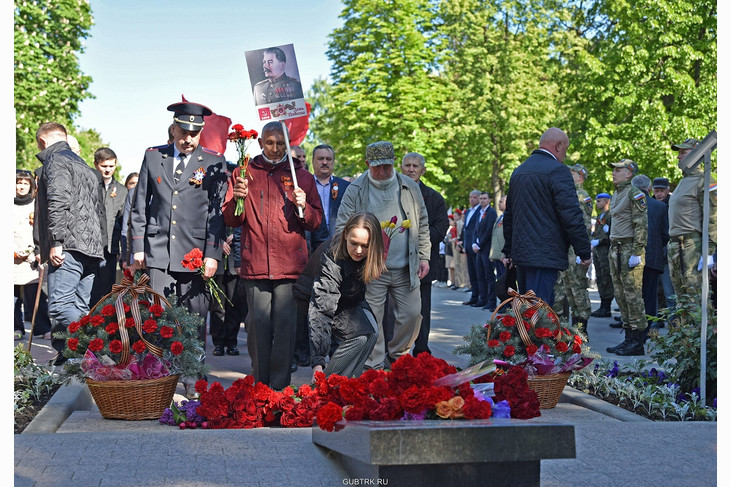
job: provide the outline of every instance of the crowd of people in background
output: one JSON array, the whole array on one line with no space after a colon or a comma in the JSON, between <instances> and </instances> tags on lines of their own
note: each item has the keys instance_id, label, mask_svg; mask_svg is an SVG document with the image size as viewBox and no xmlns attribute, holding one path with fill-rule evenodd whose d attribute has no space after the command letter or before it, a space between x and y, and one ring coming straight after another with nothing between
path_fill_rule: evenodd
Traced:
<instances>
[{"instance_id":1,"label":"crowd of people in background","mask_svg":"<svg viewBox=\"0 0 730 487\"><path fill-rule=\"evenodd\" d=\"M538 148L512 172L507 193L495 196L491 188L471 190L466 207L447 206L441 194L423 182L428 161L416 151L403 155L398 172L393 144L383 140L367 145L364 156L367 169L355 178L336 177L336 149L324 144L313 148L310 170L305 149L289 145L280 121L265 124L258 140L262 153L251 160L246 171L199 143L210 109L187 101L166 107L173 115L166 144L148 148L139 171L131 173L123 184L114 178L118 157L108 146L96 149L92 169L78 154L77 144L59 123L43 123L36 132L41 166L35 172L16 170L14 243L15 331L21 337L32 314L34 335L49 340L59 353L53 365L62 365L65 342L51 335L89 312L90 307L110 292L122 269L145 272L152 288L202 317L198 337L205 347L209 328L214 356L239 356L237 337L243 323L254 379L279 390L289 385L297 367L357 377L365 368L387 368L402 355L430 352L429 341L432 285L467 292L464 304L493 313L505 296L497 293L498 282L514 272L516 293L530 290L588 335L590 317L610 317L614 299L621 315L610 326L624 329L624 341L606 350L617 355L643 356L648 329L665 325L656 318L661 308L671 308L676 294L697 295L704 265L716 274L716 182L710 185L709 259L703 263L701 250L704 185L701 166L682 163L699 141L692 139L673 145L683 177L671 193L668 179L640 174L638 163L628 159L610 163L614 186L591 196L582 188L589 175L588 164L565 164L570 138L555 126L543 132ZM203 249L204 274L182 266L183 257L194 248ZM204 281L213 278L228 298L225 304L212 300ZM595 278L601 306L590 310L588 269ZM195 397L194 377L182 377L188 397ZM236 210L240 199L245 211Z\"/></svg>"}]
</instances>

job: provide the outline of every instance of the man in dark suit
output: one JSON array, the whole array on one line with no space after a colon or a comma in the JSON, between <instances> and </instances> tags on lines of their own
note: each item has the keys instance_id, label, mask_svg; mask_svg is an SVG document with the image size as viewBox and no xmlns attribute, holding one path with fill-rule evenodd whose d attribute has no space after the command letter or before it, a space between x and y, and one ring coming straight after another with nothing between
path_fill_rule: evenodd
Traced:
<instances>
[{"instance_id":1,"label":"man in dark suit","mask_svg":"<svg viewBox=\"0 0 730 487\"><path fill-rule=\"evenodd\" d=\"M421 178L425 171L425 159L421 154L413 152L405 155L402 161L401 172L417 182L423 196L428 217L429 229L429 238L431 242L431 249L429 265L430 269L428 274L422 279L420 287L421 301L421 311L422 319L419 333L414 344L413 355L415 356L422 352L432 353L428 346L428 338L430 331L431 293L432 281L438 277L439 267L439 243L445 238L449 225L448 215L444 199L440 193L424 184Z\"/></svg>"},{"instance_id":2,"label":"man in dark suit","mask_svg":"<svg viewBox=\"0 0 730 487\"><path fill-rule=\"evenodd\" d=\"M476 255L473 249L473 244L475 240L480 207L479 202L480 191L475 189L470 192L469 197L469 203L470 207L466 212L464 223L459 243L465 251L467 256L467 267L471 289L471 298L467 301L463 302L464 305L476 306L479 300L480 293L477 269Z\"/></svg>"},{"instance_id":3,"label":"man in dark suit","mask_svg":"<svg viewBox=\"0 0 730 487\"><path fill-rule=\"evenodd\" d=\"M320 244L333 235L338 211L343 194L350 183L343 179L333 176L333 171L335 163L335 151L331 146L323 144L315 147L312 154L312 165L314 173L316 186L323 207L324 217L318 229L309 233L310 255L318 248ZM309 366L310 362L309 349L309 330L305 307L299 307L297 317L297 331L294 355L291 367L293 373L300 366ZM296 157L304 162L301 156Z\"/></svg>"},{"instance_id":4,"label":"man in dark suit","mask_svg":"<svg viewBox=\"0 0 730 487\"><path fill-rule=\"evenodd\" d=\"M660 276L664 270L664 248L669 241L669 233L668 206L662 201L648 197L652 181L646 175L638 175L632 178L631 184L642 191L645 195L648 207L647 212L648 223L647 236L647 242L645 250L645 262L642 281L642 294L646 315L653 317L657 316L658 306L658 287ZM643 340L645 343L651 323L643 331Z\"/></svg>"},{"instance_id":5,"label":"man in dark suit","mask_svg":"<svg viewBox=\"0 0 730 487\"><path fill-rule=\"evenodd\" d=\"M488 192L484 192L479 195L480 209L475 241L472 246L477 258L477 274L479 282L480 295L475 307L481 306L486 310L492 311L496 308L495 277L494 267L490 259L492 233L497 217L496 211L491 206L491 197Z\"/></svg>"},{"instance_id":6,"label":"man in dark suit","mask_svg":"<svg viewBox=\"0 0 730 487\"><path fill-rule=\"evenodd\" d=\"M204 124L204 117L212 113L208 108L198 104L185 102L169 105L167 109L174 112L172 131L174 143L147 149L141 168L131 211L130 246L135 269L147 269L152 289L166 296L176 294L180 305L201 316L199 338L205 347L205 324L210 298L204 281L215 276L218 265L222 258L222 244L226 237L221 207L227 190L226 162L221 154L198 145ZM182 265L183 257L196 248L203 252L205 271L203 276L196 270L190 270Z\"/></svg>"}]
</instances>

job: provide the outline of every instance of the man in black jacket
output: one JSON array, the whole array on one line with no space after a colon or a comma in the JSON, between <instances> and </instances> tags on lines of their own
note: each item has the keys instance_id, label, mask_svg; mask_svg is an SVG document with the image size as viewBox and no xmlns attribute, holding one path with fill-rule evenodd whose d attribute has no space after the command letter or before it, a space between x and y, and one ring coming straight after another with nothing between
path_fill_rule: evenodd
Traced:
<instances>
[{"instance_id":1,"label":"man in black jacket","mask_svg":"<svg viewBox=\"0 0 730 487\"><path fill-rule=\"evenodd\" d=\"M639 189L645 194L648 206L647 211L648 222L647 241L645 252L645 265L643 270L642 293L646 315L654 317L657 315L658 303L658 285L660 276L664 269L664 248L669 240L668 206L664 202L649 197L649 190L651 186L651 181L646 175L637 175L631 180L632 185ZM650 327L643 329L643 341L645 342Z\"/></svg>"},{"instance_id":2,"label":"man in black jacket","mask_svg":"<svg viewBox=\"0 0 730 487\"><path fill-rule=\"evenodd\" d=\"M482 192L479 197L481 210L479 214L475 241L472 247L476 255L477 261L477 274L479 282L480 296L477 305L481 304L484 310L494 311L496 307L495 280L494 268L490 259L492 233L497 217L496 211L491 206L491 195L486 192Z\"/></svg>"},{"instance_id":3,"label":"man in black jacket","mask_svg":"<svg viewBox=\"0 0 730 487\"><path fill-rule=\"evenodd\" d=\"M62 124L50 122L40 126L36 133L38 148L42 151L35 156L43 163L39 179L36 203L36 243L40 248L41 262L49 261L48 280L48 302L49 316L56 320L52 333L64 331L67 326L88 313L91 291L100 260L104 258L104 248L107 241L103 185L101 174L91 168L71 150L66 140L67 133ZM64 339L52 338L51 345L59 352L53 365L60 365L66 360L62 353L65 347Z\"/></svg>"},{"instance_id":4,"label":"man in black jacket","mask_svg":"<svg viewBox=\"0 0 730 487\"><path fill-rule=\"evenodd\" d=\"M471 290L471 298L461 304L477 307L480 295L479 283L477 271L477 260L472 245L475 240L479 213L480 211L479 198L481 191L474 189L469 193L469 202L470 208L464 212L464 223L460 237L459 243L465 251L467 258L467 267ZM481 303L480 307L485 305Z\"/></svg>"},{"instance_id":5,"label":"man in black jacket","mask_svg":"<svg viewBox=\"0 0 730 487\"><path fill-rule=\"evenodd\" d=\"M553 127L543 133L537 150L533 151L531 156L513 171L510 181L504 217L504 235L505 239L503 264L517 266L519 288L522 293L531 290L552 307L553 301L553 290L559 271L567 269L568 246L572 245L583 266L589 266L591 262L591 246L575 193L574 181L567 166L563 165L569 143L567 135L561 129Z\"/></svg>"}]
</instances>

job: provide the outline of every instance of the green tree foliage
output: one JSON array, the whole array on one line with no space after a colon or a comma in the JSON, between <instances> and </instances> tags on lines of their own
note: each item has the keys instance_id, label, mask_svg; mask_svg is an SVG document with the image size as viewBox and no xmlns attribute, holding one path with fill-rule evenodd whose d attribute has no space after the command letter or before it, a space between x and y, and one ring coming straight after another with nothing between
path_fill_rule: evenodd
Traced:
<instances>
[{"instance_id":1,"label":"green tree foliage","mask_svg":"<svg viewBox=\"0 0 730 487\"><path fill-rule=\"evenodd\" d=\"M560 83L565 94L564 100L570 104L568 123L573 149L580 154L580 160L592 173L585 186L594 192L612 188L609 163L625 158L636 160L642 173L652 177L665 176L676 183L681 176L671 144L692 137L701 139L717 126L717 6L715 0L655 0L648 2L621 0L599 0L588 4L569 2L568 8L556 9L557 50L565 66Z\"/></svg>"},{"instance_id":2,"label":"green tree foliage","mask_svg":"<svg viewBox=\"0 0 730 487\"><path fill-rule=\"evenodd\" d=\"M443 175L438 160L445 141L434 139L433 134L443 120L443 110L446 94L444 80L434 71L436 54L432 8L428 0L343 0L343 25L331 34L327 54L332 63L331 85L315 85L326 93L315 115L313 130L318 138L333 146L337 152L338 174L352 174L365 170L365 146L380 139L393 142L398 160L407 152L418 152L424 155L429 169L424 179L435 187ZM324 117L325 123L316 122L317 116Z\"/></svg>"},{"instance_id":3,"label":"green tree foliage","mask_svg":"<svg viewBox=\"0 0 730 487\"><path fill-rule=\"evenodd\" d=\"M79 113L79 102L92 96L87 90L92 79L80 71L78 56L84 49L83 40L88 37L93 20L88 0L15 0L14 5L14 94L16 117L16 168L33 168L39 165L34 156L37 151L35 132L40 124L51 121L63 124L69 132L73 132L73 120Z\"/></svg>"}]
</instances>

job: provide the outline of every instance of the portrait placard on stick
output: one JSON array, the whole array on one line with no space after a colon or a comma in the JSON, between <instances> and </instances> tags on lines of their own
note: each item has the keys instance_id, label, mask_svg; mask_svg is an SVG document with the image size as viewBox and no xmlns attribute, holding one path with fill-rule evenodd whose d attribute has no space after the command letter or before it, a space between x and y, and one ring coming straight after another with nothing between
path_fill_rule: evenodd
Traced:
<instances>
[{"instance_id":1,"label":"portrait placard on stick","mask_svg":"<svg viewBox=\"0 0 730 487\"><path fill-rule=\"evenodd\" d=\"M295 54L293 44L288 44L249 51L245 51L245 56L252 88L252 93L260 121L279 121L297 117L307 116L307 112Z\"/></svg>"}]
</instances>

